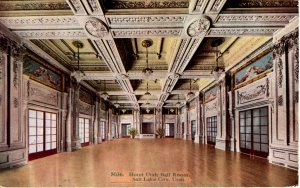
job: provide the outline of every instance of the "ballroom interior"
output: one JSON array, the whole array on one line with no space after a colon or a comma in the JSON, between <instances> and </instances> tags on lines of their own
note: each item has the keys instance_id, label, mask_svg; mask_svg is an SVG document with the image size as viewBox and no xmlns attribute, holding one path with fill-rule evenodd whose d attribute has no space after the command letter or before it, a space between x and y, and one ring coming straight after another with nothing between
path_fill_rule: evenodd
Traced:
<instances>
[{"instance_id":1,"label":"ballroom interior","mask_svg":"<svg viewBox=\"0 0 300 188\"><path fill-rule=\"evenodd\" d=\"M0 186L140 186L277 186L298 186L298 147L299 57L298 30L299 24L298 1L294 0L26 0L1 0L0 6Z\"/></svg>"}]
</instances>

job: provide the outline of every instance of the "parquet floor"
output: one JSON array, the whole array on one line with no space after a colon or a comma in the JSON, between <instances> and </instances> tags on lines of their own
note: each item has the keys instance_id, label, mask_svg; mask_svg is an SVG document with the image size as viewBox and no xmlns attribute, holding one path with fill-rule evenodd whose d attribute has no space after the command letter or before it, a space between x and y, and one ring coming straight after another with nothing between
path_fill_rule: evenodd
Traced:
<instances>
[{"instance_id":1,"label":"parquet floor","mask_svg":"<svg viewBox=\"0 0 300 188\"><path fill-rule=\"evenodd\" d=\"M278 187L287 186L293 186L298 184L298 177L296 171L273 165L268 162L267 159L253 158L243 154L222 151L206 145L195 144L190 141L171 139L142 140L138 139L120 139L97 145L93 145L85 147L81 150L69 153L62 153L28 162L28 165L18 168L5 170L0 172L0 186L72 186L110 186L114 187L119 186L211 186L237 186L241 187L250 186L274 186Z\"/></svg>"}]
</instances>

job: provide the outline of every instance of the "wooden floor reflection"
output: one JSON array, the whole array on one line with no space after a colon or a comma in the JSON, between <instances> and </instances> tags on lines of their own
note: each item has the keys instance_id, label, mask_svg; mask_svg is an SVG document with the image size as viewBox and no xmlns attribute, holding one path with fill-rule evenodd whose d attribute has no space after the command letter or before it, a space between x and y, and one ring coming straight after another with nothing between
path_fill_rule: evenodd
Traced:
<instances>
[{"instance_id":1,"label":"wooden floor reflection","mask_svg":"<svg viewBox=\"0 0 300 188\"><path fill-rule=\"evenodd\" d=\"M206 186L274 186L278 187L298 185L297 171L292 170L270 164L266 159L255 158L251 159L247 155L221 151L209 146L196 144L189 141L170 139L143 140L135 139L121 139L97 145L88 146L79 151L68 153L62 153L28 162L29 164L20 168L5 170L0 172L0 186L104 186ZM121 172L126 174L130 172L139 173L158 173L174 173L181 172L188 173L190 179L184 179L184 181L165 181L161 179L149 182L145 181L134 181L111 176L111 172Z\"/></svg>"}]
</instances>

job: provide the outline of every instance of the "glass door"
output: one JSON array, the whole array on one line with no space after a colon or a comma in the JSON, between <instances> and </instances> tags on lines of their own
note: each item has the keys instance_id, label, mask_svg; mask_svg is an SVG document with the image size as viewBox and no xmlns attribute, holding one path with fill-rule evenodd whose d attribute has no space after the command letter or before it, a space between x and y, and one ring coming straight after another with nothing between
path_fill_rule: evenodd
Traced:
<instances>
[{"instance_id":1,"label":"glass door","mask_svg":"<svg viewBox=\"0 0 300 188\"><path fill-rule=\"evenodd\" d=\"M29 146L28 150L29 156L29 160L31 160L46 156L57 153L57 114L53 113L30 109L29 111L28 128L29 126L28 137Z\"/></svg>"},{"instance_id":2,"label":"glass door","mask_svg":"<svg viewBox=\"0 0 300 188\"><path fill-rule=\"evenodd\" d=\"M192 134L191 137L192 135L192 140L196 139L195 138L196 130L196 121L194 120L191 121Z\"/></svg>"},{"instance_id":3,"label":"glass door","mask_svg":"<svg viewBox=\"0 0 300 188\"><path fill-rule=\"evenodd\" d=\"M215 145L216 141L217 129L217 116L212 116L214 117L209 117L206 119L207 125L207 143L213 145Z\"/></svg>"},{"instance_id":4,"label":"glass door","mask_svg":"<svg viewBox=\"0 0 300 188\"><path fill-rule=\"evenodd\" d=\"M269 140L268 131L268 107L265 107L261 108L253 109L239 112L240 135L240 148L241 152L249 154L263 157L267 157L269 153L269 143L268 138Z\"/></svg>"}]
</instances>

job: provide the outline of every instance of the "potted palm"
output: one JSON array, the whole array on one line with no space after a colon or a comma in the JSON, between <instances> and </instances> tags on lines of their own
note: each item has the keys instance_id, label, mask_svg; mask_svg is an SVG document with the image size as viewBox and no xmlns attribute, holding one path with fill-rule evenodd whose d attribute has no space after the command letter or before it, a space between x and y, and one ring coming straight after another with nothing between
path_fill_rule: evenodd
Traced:
<instances>
[{"instance_id":1,"label":"potted palm","mask_svg":"<svg viewBox=\"0 0 300 188\"><path fill-rule=\"evenodd\" d=\"M160 128L158 129L157 129L156 133L158 137L159 138L163 138L165 134L165 133L164 129Z\"/></svg>"},{"instance_id":2,"label":"potted palm","mask_svg":"<svg viewBox=\"0 0 300 188\"><path fill-rule=\"evenodd\" d=\"M130 130L129 128L129 133L132 139L134 139L137 134L137 130L135 128L131 128Z\"/></svg>"}]
</instances>

